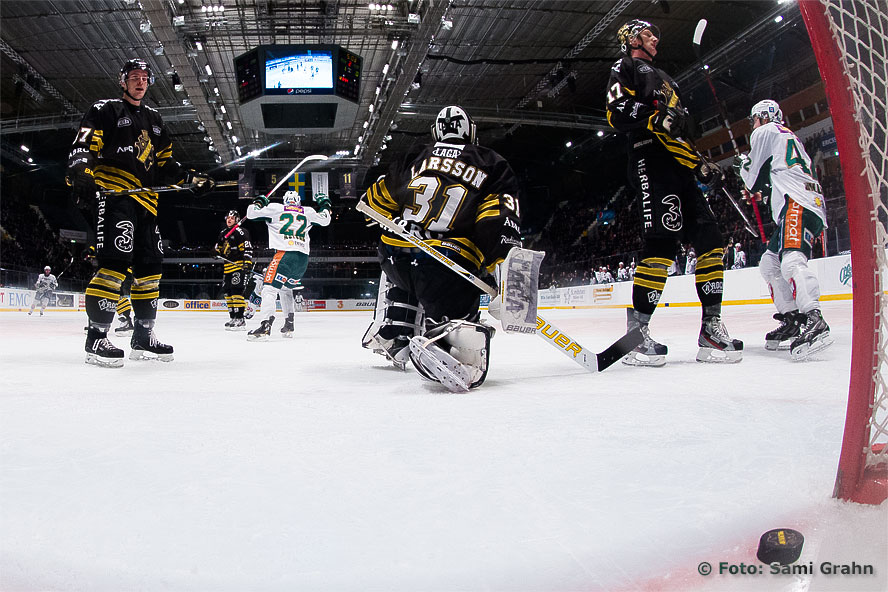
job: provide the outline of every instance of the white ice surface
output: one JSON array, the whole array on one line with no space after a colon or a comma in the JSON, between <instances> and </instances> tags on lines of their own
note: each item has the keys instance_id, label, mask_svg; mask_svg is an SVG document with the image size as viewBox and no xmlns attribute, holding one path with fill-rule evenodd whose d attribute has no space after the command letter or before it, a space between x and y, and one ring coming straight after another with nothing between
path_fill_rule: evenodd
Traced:
<instances>
[{"instance_id":1,"label":"white ice surface","mask_svg":"<svg viewBox=\"0 0 888 592\"><path fill-rule=\"evenodd\" d=\"M652 324L654 336L670 347L669 363L662 369L615 367L593 376L536 337L496 333L487 383L469 394L455 395L359 347L368 313L297 314L297 339L283 341L276 327L269 343L247 343L244 334L223 331L224 314L161 312L156 333L177 349L173 363L127 361L123 369L103 369L83 364L83 314L52 312L41 318L3 312L0 324L0 590L245 590L398 591L829 590L886 590L886 504L873 509L831 500L844 422L850 360L851 302L826 302L823 309L837 342L811 362L793 363L786 352L765 352L762 335L775 326L770 305L732 306L725 309L727 329L747 343L744 361L733 366L695 363L699 308L660 308ZM699 576L700 561L754 564L759 535L777 527L795 528L807 536L801 563L831 561L874 565L875 576ZM542 312L588 349L601 350L624 330L623 310Z\"/></svg>"}]
</instances>

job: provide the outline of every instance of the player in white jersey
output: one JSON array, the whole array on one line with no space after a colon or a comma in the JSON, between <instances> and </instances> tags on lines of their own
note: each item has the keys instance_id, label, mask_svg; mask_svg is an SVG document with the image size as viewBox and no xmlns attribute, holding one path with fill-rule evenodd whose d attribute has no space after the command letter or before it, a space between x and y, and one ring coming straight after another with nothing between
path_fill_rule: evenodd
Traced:
<instances>
[{"instance_id":1,"label":"player in white jersey","mask_svg":"<svg viewBox=\"0 0 888 592\"><path fill-rule=\"evenodd\" d=\"M282 289L296 287L307 267L309 251L309 230L313 225L328 226L331 220L331 207L329 198L323 193L315 194L315 202L318 209L301 205L298 193L294 191L289 191L284 194L283 203L269 203L265 196L256 199L247 209L247 218L266 222L269 233L269 246L277 251L266 269L262 287L260 326L247 334L248 340L268 340L274 319L275 302Z\"/></svg>"},{"instance_id":2,"label":"player in white jersey","mask_svg":"<svg viewBox=\"0 0 888 592\"><path fill-rule=\"evenodd\" d=\"M773 317L782 324L766 335L766 350L789 349L794 359L803 359L831 344L833 339L820 311L820 291L818 279L807 264L812 252L813 241L827 226L824 197L811 163L802 143L783 123L783 113L774 100L763 100L753 106L750 116L753 129L750 139L750 154L735 157L734 166L747 188L751 199L759 198L766 184L771 184L770 208L777 227L760 262L760 272L770 288L772 299L778 311Z\"/></svg>"},{"instance_id":3,"label":"player in white jersey","mask_svg":"<svg viewBox=\"0 0 888 592\"><path fill-rule=\"evenodd\" d=\"M46 266L42 275L38 276L35 286L36 291L29 313L30 316L33 312L37 303L40 302L40 316L44 316L44 311L50 300L53 291L59 286L56 278L51 272L51 266Z\"/></svg>"}]
</instances>

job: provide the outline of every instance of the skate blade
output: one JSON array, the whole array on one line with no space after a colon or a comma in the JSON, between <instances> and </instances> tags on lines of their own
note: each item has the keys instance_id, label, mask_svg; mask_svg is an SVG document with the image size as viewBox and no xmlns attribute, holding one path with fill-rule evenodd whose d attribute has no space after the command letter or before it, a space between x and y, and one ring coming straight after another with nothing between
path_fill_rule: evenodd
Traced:
<instances>
[{"instance_id":1,"label":"skate blade","mask_svg":"<svg viewBox=\"0 0 888 592\"><path fill-rule=\"evenodd\" d=\"M769 351L785 351L790 349L791 341L789 340L781 341L777 341L773 340L769 341L766 340L765 349Z\"/></svg>"},{"instance_id":2,"label":"skate blade","mask_svg":"<svg viewBox=\"0 0 888 592\"><path fill-rule=\"evenodd\" d=\"M628 366L651 367L663 367L666 363L665 355L659 355L653 354L649 355L633 351L628 354L622 359L622 363Z\"/></svg>"},{"instance_id":3,"label":"skate blade","mask_svg":"<svg viewBox=\"0 0 888 592\"><path fill-rule=\"evenodd\" d=\"M286 339L293 339L294 337L294 333L292 332L285 332L287 333L282 333L282 337Z\"/></svg>"},{"instance_id":4,"label":"skate blade","mask_svg":"<svg viewBox=\"0 0 888 592\"><path fill-rule=\"evenodd\" d=\"M247 330L245 325L243 326L230 326L226 328L227 331L236 332L243 331Z\"/></svg>"},{"instance_id":5,"label":"skate blade","mask_svg":"<svg viewBox=\"0 0 888 592\"><path fill-rule=\"evenodd\" d=\"M158 361L163 362L170 362L174 360L173 354L155 354L141 350L134 350L131 351L129 358L133 360Z\"/></svg>"},{"instance_id":6,"label":"skate blade","mask_svg":"<svg viewBox=\"0 0 888 592\"><path fill-rule=\"evenodd\" d=\"M373 353L381 355L393 363L395 367L402 371L406 371L406 365L409 358L409 348L405 347L393 356L381 343L375 335L362 343L362 348L371 349Z\"/></svg>"},{"instance_id":7,"label":"skate blade","mask_svg":"<svg viewBox=\"0 0 888 592\"><path fill-rule=\"evenodd\" d=\"M419 362L423 369L430 374L439 382L452 392L459 393L465 393L469 391L469 378L461 364L454 359L450 358L450 364L431 353L427 347L428 339L424 337L419 336L411 339L409 346L411 352Z\"/></svg>"},{"instance_id":8,"label":"skate blade","mask_svg":"<svg viewBox=\"0 0 888 592\"><path fill-rule=\"evenodd\" d=\"M122 335L134 332L132 328L117 328L114 330L117 335Z\"/></svg>"},{"instance_id":9,"label":"skate blade","mask_svg":"<svg viewBox=\"0 0 888 592\"><path fill-rule=\"evenodd\" d=\"M700 347L696 356L696 361L707 363L737 363L742 360L743 350L722 350L706 347Z\"/></svg>"},{"instance_id":10,"label":"skate blade","mask_svg":"<svg viewBox=\"0 0 888 592\"><path fill-rule=\"evenodd\" d=\"M93 354L87 353L85 363L102 367L113 368L123 367L124 363L124 358L101 358Z\"/></svg>"},{"instance_id":11,"label":"skate blade","mask_svg":"<svg viewBox=\"0 0 888 592\"><path fill-rule=\"evenodd\" d=\"M268 341L270 336L268 335L256 335L248 334L247 336L247 340L253 342Z\"/></svg>"},{"instance_id":12,"label":"skate blade","mask_svg":"<svg viewBox=\"0 0 888 592\"><path fill-rule=\"evenodd\" d=\"M825 349L834 343L834 339L831 335L827 334L810 344L804 344L795 350L790 351L791 358L796 361L802 361L819 352Z\"/></svg>"}]
</instances>

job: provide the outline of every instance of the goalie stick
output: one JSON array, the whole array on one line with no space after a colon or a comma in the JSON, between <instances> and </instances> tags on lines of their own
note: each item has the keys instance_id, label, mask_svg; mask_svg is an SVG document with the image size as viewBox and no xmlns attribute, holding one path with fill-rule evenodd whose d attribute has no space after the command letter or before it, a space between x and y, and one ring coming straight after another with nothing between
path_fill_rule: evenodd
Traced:
<instances>
[{"instance_id":1,"label":"goalie stick","mask_svg":"<svg viewBox=\"0 0 888 592\"><path fill-rule=\"evenodd\" d=\"M723 121L724 126L728 132L734 152L735 156L739 156L740 153L738 145L733 133L725 107L720 101L710 75L709 70L703 62L701 55L701 42L703 34L708 23L707 19L700 19L695 29L693 40L693 46L695 54L700 63L702 69L706 80L716 103ZM751 201L757 224L759 231L758 236L763 243L767 242L761 215L756 201ZM725 189L724 192L743 218L748 222L747 218L740 208L733 197Z\"/></svg>"},{"instance_id":2,"label":"goalie stick","mask_svg":"<svg viewBox=\"0 0 888 592\"><path fill-rule=\"evenodd\" d=\"M569 358L591 372L600 372L609 367L642 343L643 336L638 328L624 335L600 353L595 353L588 350L547 320L537 315L537 334ZM429 255L492 297L497 296L497 290L425 242L407 231L389 218L375 211L365 201L359 201L355 208L385 228Z\"/></svg>"},{"instance_id":3,"label":"goalie stick","mask_svg":"<svg viewBox=\"0 0 888 592\"><path fill-rule=\"evenodd\" d=\"M61 278L61 277L71 266L73 262L74 258L73 254L69 261L64 269L56 276L57 280Z\"/></svg>"}]
</instances>

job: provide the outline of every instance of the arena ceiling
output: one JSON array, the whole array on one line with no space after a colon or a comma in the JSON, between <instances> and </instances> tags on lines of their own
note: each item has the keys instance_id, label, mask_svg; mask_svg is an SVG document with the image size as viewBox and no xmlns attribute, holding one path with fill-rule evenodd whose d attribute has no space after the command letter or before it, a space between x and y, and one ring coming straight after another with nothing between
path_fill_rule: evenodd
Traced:
<instances>
[{"instance_id":1,"label":"arena ceiling","mask_svg":"<svg viewBox=\"0 0 888 592\"><path fill-rule=\"evenodd\" d=\"M609 70L619 54L614 35L621 24L634 17L649 20L661 28L659 64L692 86L701 84L690 39L699 18L709 19L703 50L712 71L780 33L780 29L797 20L798 10L794 3L771 0L701 1L679 0L392 0L377 2L350 0L5 0L0 3L0 117L4 157L41 159L40 138L49 139L43 151L57 159L60 147L69 143L84 111L97 99L120 96L116 81L121 63L136 56L149 60L157 77L147 102L161 111L174 137L176 158L202 169L236 160L238 145L243 153L284 142L254 159L258 168L281 168L307 154L347 151L340 164L364 173L428 132L431 120L441 106L459 103L476 118L481 138L503 138L519 129L531 131L545 150L544 138L569 131L591 137L605 128L603 102ZM363 57L363 80L355 122L340 131L324 134L273 135L248 128L239 114L234 58L260 44L333 43ZM19 149L25 141L37 146L29 155ZM770 24L777 15L787 15L781 27ZM177 91L174 74L182 84Z\"/></svg>"}]
</instances>

